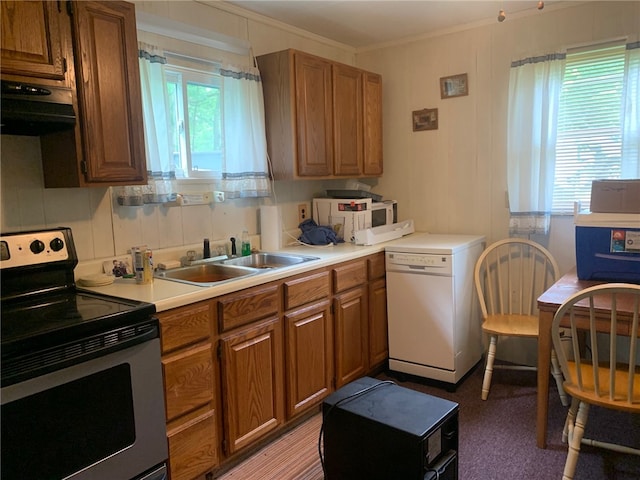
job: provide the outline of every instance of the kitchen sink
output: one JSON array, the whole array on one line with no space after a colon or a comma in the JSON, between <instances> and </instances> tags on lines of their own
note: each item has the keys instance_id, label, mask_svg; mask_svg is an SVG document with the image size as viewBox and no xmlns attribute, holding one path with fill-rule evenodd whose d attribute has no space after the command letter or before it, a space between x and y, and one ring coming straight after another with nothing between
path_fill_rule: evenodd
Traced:
<instances>
[{"instance_id":1,"label":"kitchen sink","mask_svg":"<svg viewBox=\"0 0 640 480\"><path fill-rule=\"evenodd\" d=\"M262 252L250 254L249 256L235 257L219 262L225 265L243 266L258 269L266 269L281 268L319 259L319 257L301 255L284 253L275 253Z\"/></svg>"},{"instance_id":2,"label":"kitchen sink","mask_svg":"<svg viewBox=\"0 0 640 480\"><path fill-rule=\"evenodd\" d=\"M260 273L260 269L237 265L224 265L220 263L206 263L177 268L169 270L157 271L154 276L158 278L199 286L210 286Z\"/></svg>"}]
</instances>

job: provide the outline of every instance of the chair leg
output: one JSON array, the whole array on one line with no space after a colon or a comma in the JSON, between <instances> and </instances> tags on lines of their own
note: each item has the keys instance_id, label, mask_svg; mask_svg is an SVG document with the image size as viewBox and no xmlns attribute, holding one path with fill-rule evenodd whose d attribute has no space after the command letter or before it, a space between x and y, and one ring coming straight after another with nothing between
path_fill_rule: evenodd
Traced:
<instances>
[{"instance_id":1,"label":"chair leg","mask_svg":"<svg viewBox=\"0 0 640 480\"><path fill-rule=\"evenodd\" d=\"M580 449L581 442L583 437L589 411L589 405L585 402L579 402L578 411L573 425L569 425L569 448L563 474L562 480L572 480L574 475Z\"/></svg>"},{"instance_id":2,"label":"chair leg","mask_svg":"<svg viewBox=\"0 0 640 480\"><path fill-rule=\"evenodd\" d=\"M571 405L568 411L565 422L562 435L562 442L567 444L569 433L569 427L571 424L571 429L575 421L577 412L580 401L576 398L572 398Z\"/></svg>"},{"instance_id":3,"label":"chair leg","mask_svg":"<svg viewBox=\"0 0 640 480\"><path fill-rule=\"evenodd\" d=\"M482 387L482 391L481 396L482 400L486 400L488 396L491 382L496 351L497 335L491 335L490 338L489 346L487 355L486 364Z\"/></svg>"},{"instance_id":4,"label":"chair leg","mask_svg":"<svg viewBox=\"0 0 640 480\"><path fill-rule=\"evenodd\" d=\"M563 386L563 376L559 364L556 352L553 348L551 351L551 368L552 374L556 382L562 405L565 406L569 406L569 401L568 397L565 392Z\"/></svg>"}]
</instances>

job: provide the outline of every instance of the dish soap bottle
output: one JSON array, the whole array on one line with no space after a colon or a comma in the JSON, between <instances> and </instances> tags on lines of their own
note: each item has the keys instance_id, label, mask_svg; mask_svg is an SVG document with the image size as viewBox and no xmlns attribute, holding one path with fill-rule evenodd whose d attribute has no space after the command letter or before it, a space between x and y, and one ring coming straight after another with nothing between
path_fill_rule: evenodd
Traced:
<instances>
[{"instance_id":1,"label":"dish soap bottle","mask_svg":"<svg viewBox=\"0 0 640 480\"><path fill-rule=\"evenodd\" d=\"M247 230L242 231L241 242L241 255L243 256L247 256L251 254L251 247L249 237Z\"/></svg>"}]
</instances>

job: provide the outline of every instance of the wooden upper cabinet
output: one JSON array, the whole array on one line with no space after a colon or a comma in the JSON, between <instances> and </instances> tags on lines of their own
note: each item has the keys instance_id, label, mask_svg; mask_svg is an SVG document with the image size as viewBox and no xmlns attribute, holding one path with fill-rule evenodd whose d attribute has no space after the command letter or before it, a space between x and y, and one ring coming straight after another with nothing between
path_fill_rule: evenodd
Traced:
<instances>
[{"instance_id":1,"label":"wooden upper cabinet","mask_svg":"<svg viewBox=\"0 0 640 480\"><path fill-rule=\"evenodd\" d=\"M297 171L299 176L327 176L332 174L333 152L333 130L331 80L331 64L327 61L297 51L294 55L295 71L298 154Z\"/></svg>"},{"instance_id":2,"label":"wooden upper cabinet","mask_svg":"<svg viewBox=\"0 0 640 480\"><path fill-rule=\"evenodd\" d=\"M334 159L334 175L359 176L363 170L363 84L361 71L355 68L344 65L333 65L333 96L334 140L335 144Z\"/></svg>"},{"instance_id":3,"label":"wooden upper cabinet","mask_svg":"<svg viewBox=\"0 0 640 480\"><path fill-rule=\"evenodd\" d=\"M0 3L2 16L0 33L2 42L1 70L3 79L28 83L69 87L76 116L76 128L40 136L45 188L56 188L146 184L147 179L136 25L134 4L123 1L4 1Z\"/></svg>"},{"instance_id":4,"label":"wooden upper cabinet","mask_svg":"<svg viewBox=\"0 0 640 480\"><path fill-rule=\"evenodd\" d=\"M70 22L65 10L63 2L38 1L7 1L3 0L0 4L1 12L1 69L3 75L14 75L56 80L65 80L65 41L64 34L68 35L68 27L64 30L64 22Z\"/></svg>"},{"instance_id":5,"label":"wooden upper cabinet","mask_svg":"<svg viewBox=\"0 0 640 480\"><path fill-rule=\"evenodd\" d=\"M83 126L82 131L84 162L81 167L87 183L128 184L146 181L146 167L140 81L135 13L135 6L127 2L117 2L73 1L73 12L77 90L82 114Z\"/></svg>"},{"instance_id":6,"label":"wooden upper cabinet","mask_svg":"<svg viewBox=\"0 0 640 480\"><path fill-rule=\"evenodd\" d=\"M363 119L364 123L363 172L364 175L383 175L383 152L382 129L382 77L377 74L366 72L363 75L363 94L364 98L363 103L364 112Z\"/></svg>"},{"instance_id":7,"label":"wooden upper cabinet","mask_svg":"<svg viewBox=\"0 0 640 480\"><path fill-rule=\"evenodd\" d=\"M272 163L274 178L287 180L311 178L322 179L369 176L379 176L382 172L381 125L381 105L373 105L381 100L381 77L353 67L295 50L286 50L256 57L263 82L267 144ZM375 135L372 140L367 135Z\"/></svg>"}]
</instances>

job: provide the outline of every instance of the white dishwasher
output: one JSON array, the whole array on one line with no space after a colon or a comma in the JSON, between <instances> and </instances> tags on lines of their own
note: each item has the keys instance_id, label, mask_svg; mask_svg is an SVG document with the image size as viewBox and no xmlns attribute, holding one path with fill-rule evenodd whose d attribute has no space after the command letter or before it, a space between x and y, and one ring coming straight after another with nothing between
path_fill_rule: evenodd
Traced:
<instances>
[{"instance_id":1,"label":"white dishwasher","mask_svg":"<svg viewBox=\"0 0 640 480\"><path fill-rule=\"evenodd\" d=\"M390 370L455 384L482 358L483 348L480 311L474 288L473 272L475 263L485 246L485 236L414 233L385 246L387 289L389 353L389 366Z\"/></svg>"}]
</instances>

